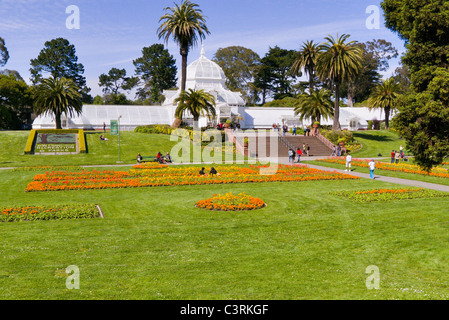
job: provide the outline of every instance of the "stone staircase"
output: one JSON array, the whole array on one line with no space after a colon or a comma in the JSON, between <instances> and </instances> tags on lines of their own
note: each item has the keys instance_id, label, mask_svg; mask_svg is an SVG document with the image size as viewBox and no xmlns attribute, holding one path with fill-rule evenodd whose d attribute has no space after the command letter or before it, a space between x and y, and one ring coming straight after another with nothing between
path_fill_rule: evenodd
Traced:
<instances>
[{"instance_id":1,"label":"stone staircase","mask_svg":"<svg viewBox=\"0 0 449 320\"><path fill-rule=\"evenodd\" d=\"M299 136L287 135L283 138L288 141L290 145L294 147L294 151L299 147L302 151L303 147L303 143L310 146L309 156L331 156L332 152L332 149L322 142L315 136Z\"/></svg>"},{"instance_id":2,"label":"stone staircase","mask_svg":"<svg viewBox=\"0 0 449 320\"><path fill-rule=\"evenodd\" d=\"M255 139L256 143L250 144L248 150L248 155L258 157L263 156L263 151L266 147L265 157L273 156L284 157L288 157L288 150L291 146L295 152L297 148L303 149L303 143L310 146L309 156L331 156L332 150L322 142L318 138L314 136L299 136L287 135L281 139L277 139L277 153L271 153L272 145L271 147L272 141L269 136L263 138L259 137L254 137L251 139ZM283 138L286 143L281 142Z\"/></svg>"}]
</instances>

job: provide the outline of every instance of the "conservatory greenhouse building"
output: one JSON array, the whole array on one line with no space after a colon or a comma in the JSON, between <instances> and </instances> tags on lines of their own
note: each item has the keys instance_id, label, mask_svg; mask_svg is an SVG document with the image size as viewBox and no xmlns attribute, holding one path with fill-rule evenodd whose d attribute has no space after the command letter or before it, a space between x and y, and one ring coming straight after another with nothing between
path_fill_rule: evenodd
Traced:
<instances>
[{"instance_id":1,"label":"conservatory greenhouse building","mask_svg":"<svg viewBox=\"0 0 449 320\"><path fill-rule=\"evenodd\" d=\"M202 89L214 96L216 104L216 117L212 119L207 117L201 117L198 124L202 127L209 125L214 126L218 123L229 119L235 123L239 123L242 129L270 129L274 123L281 124L285 123L290 126L296 125L300 127L310 125L310 120L301 122L295 114L293 108L271 107L255 107L245 106L245 102L240 93L231 91L225 86L226 78L221 67L216 63L208 59L203 48L199 58L190 64L187 69L186 89ZM141 125L164 124L171 125L175 119L175 111L177 107L175 100L180 95L180 90L167 90L163 92L165 99L164 104L157 106L127 105L83 105L82 113L73 117L62 115L62 124L63 128L71 129L102 130L104 124L109 125L111 120L120 120L120 129L130 131ZM343 129L354 130L367 128L369 119L384 120L384 114L378 111L372 111L367 108L340 108L340 124ZM33 129L45 129L56 127L53 114L45 114L37 117L33 123ZM182 116L184 122L191 123L193 119L190 114L186 114ZM326 125L332 125L332 119L322 119L321 124Z\"/></svg>"}]
</instances>

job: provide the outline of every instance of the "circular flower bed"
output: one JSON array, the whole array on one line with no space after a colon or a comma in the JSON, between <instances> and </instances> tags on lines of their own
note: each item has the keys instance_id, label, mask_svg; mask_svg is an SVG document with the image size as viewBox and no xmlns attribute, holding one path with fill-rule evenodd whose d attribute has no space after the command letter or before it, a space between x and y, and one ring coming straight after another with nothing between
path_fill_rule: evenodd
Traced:
<instances>
[{"instance_id":1,"label":"circular flower bed","mask_svg":"<svg viewBox=\"0 0 449 320\"><path fill-rule=\"evenodd\" d=\"M266 206L266 203L260 199L252 197L243 193L236 195L231 194L233 193L227 193L223 195L218 195L214 194L214 197L199 201L196 203L196 207L210 210L223 211L234 211L253 210L262 208Z\"/></svg>"}]
</instances>

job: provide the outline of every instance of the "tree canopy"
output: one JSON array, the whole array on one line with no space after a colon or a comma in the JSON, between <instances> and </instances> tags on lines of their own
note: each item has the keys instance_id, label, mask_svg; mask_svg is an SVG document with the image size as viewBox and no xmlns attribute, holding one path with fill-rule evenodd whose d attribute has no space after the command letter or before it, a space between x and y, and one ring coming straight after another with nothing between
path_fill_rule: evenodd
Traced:
<instances>
[{"instance_id":1,"label":"tree canopy","mask_svg":"<svg viewBox=\"0 0 449 320\"><path fill-rule=\"evenodd\" d=\"M205 39L206 35L210 34L206 24L206 19L198 5L187 0L183 0L180 6L176 3L174 7L167 7L164 9L167 13L160 18L159 22L161 23L157 31L159 39L163 38L167 44L171 37L178 45L180 49L180 54L182 58L182 68L181 91L185 91L186 80L187 58L190 48L197 45L198 41Z\"/></svg>"},{"instance_id":2,"label":"tree canopy","mask_svg":"<svg viewBox=\"0 0 449 320\"><path fill-rule=\"evenodd\" d=\"M92 98L89 94L91 89L86 86L86 78L83 76L84 72L84 65L78 62L75 46L66 39L62 38L58 38L45 42L44 47L40 52L37 58L31 60L31 66L30 71L33 84L37 84L41 82L46 73L55 78L64 78L73 80L76 85L79 89L85 102L91 102Z\"/></svg>"},{"instance_id":3,"label":"tree canopy","mask_svg":"<svg viewBox=\"0 0 449 320\"><path fill-rule=\"evenodd\" d=\"M399 108L399 113L393 120L394 126L406 140L408 148L413 152L416 162L426 170L430 170L433 166L441 163L445 157L449 157L449 143L447 139L449 127L448 119L449 113L448 89L449 63L449 2L441 0L384 0L381 5L385 13L385 23L387 27L396 32L405 42L406 52L402 58L402 62L406 67L410 75L411 90L404 98Z\"/></svg>"},{"instance_id":4,"label":"tree canopy","mask_svg":"<svg viewBox=\"0 0 449 320\"><path fill-rule=\"evenodd\" d=\"M55 121L56 129L62 129L61 117L63 113L69 116L73 116L76 114L81 114L82 108L82 97L73 79L49 77L51 78L42 79L37 87L36 87L34 99L34 109L37 115L48 113L53 113L55 117Z\"/></svg>"},{"instance_id":5,"label":"tree canopy","mask_svg":"<svg viewBox=\"0 0 449 320\"><path fill-rule=\"evenodd\" d=\"M5 66L9 58L9 53L5 45L5 41L1 36L0 39L0 66Z\"/></svg>"},{"instance_id":6,"label":"tree canopy","mask_svg":"<svg viewBox=\"0 0 449 320\"><path fill-rule=\"evenodd\" d=\"M363 53L360 47L356 45L355 41L346 42L350 35L344 34L335 38L331 36L324 37L328 41L322 44L323 52L319 55L317 63L317 73L320 78L329 80L335 86L335 98L334 115L333 130L341 130L339 119L340 88L342 84L354 78L359 72L362 66L362 55Z\"/></svg>"},{"instance_id":7,"label":"tree canopy","mask_svg":"<svg viewBox=\"0 0 449 320\"><path fill-rule=\"evenodd\" d=\"M215 54L213 59L223 70L227 78L226 85L231 91L240 91L247 102L253 100L251 89L251 85L254 81L256 71L257 67L260 63L260 58L258 54L252 50L241 46L231 46L224 48L219 48Z\"/></svg>"},{"instance_id":8,"label":"tree canopy","mask_svg":"<svg viewBox=\"0 0 449 320\"><path fill-rule=\"evenodd\" d=\"M162 44L154 44L150 46L142 48L142 56L134 60L135 72L143 84L138 90L137 94L140 100L150 99L154 103L160 102L163 90L175 88L177 83L177 70L176 61L174 58Z\"/></svg>"}]
</instances>

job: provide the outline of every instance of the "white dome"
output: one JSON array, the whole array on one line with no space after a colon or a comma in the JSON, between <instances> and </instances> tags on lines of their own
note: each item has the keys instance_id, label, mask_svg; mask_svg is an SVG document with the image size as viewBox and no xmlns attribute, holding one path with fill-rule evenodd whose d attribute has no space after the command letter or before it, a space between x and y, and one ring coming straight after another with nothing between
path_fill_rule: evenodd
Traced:
<instances>
[{"instance_id":1,"label":"white dome","mask_svg":"<svg viewBox=\"0 0 449 320\"><path fill-rule=\"evenodd\" d=\"M220 82L225 83L226 79L224 72L220 66L216 63L206 58L205 56L204 47L201 51L201 55L199 59L191 63L187 68L187 76L186 81L193 80L199 80L216 81Z\"/></svg>"}]
</instances>

